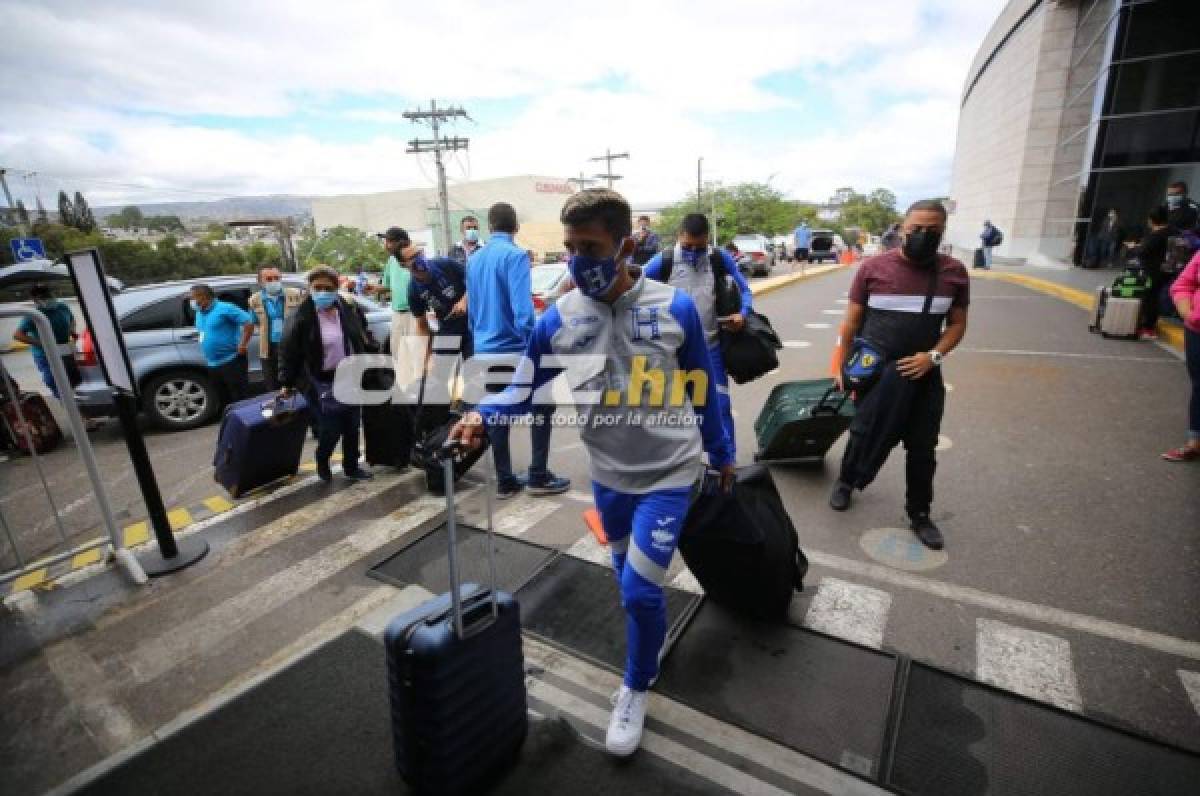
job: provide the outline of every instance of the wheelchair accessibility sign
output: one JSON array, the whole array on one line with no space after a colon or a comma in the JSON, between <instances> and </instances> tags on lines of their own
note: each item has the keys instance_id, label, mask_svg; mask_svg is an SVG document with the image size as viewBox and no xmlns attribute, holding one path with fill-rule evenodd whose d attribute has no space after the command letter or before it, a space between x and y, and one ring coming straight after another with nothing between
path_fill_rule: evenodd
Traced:
<instances>
[{"instance_id":1,"label":"wheelchair accessibility sign","mask_svg":"<svg viewBox=\"0 0 1200 796\"><path fill-rule=\"evenodd\" d=\"M45 252L43 241L38 238L15 238L10 240L10 246L15 263L27 262L40 259L45 259Z\"/></svg>"}]
</instances>

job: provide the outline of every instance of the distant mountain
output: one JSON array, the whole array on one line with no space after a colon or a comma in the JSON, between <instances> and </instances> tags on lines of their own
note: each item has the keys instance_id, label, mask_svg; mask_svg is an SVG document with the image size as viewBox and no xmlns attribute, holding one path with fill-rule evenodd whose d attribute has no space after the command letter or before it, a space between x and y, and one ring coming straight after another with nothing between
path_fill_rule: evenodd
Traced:
<instances>
[{"instance_id":1,"label":"distant mountain","mask_svg":"<svg viewBox=\"0 0 1200 796\"><path fill-rule=\"evenodd\" d=\"M206 220L227 221L286 217L310 217L312 197L284 195L252 197L233 197L209 201L181 202L136 203L144 215L175 215L185 222ZM93 214L102 224L104 217L118 212L128 205L93 207Z\"/></svg>"}]
</instances>

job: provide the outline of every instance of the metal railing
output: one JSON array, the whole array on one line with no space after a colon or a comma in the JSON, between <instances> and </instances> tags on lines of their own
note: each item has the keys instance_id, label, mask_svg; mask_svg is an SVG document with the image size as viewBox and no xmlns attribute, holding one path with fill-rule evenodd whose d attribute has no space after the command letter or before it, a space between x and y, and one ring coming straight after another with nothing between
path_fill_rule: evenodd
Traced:
<instances>
[{"instance_id":1,"label":"metal railing","mask_svg":"<svg viewBox=\"0 0 1200 796\"><path fill-rule=\"evenodd\" d=\"M23 556L7 517L0 510L0 529L6 538L17 565L15 569L0 573L0 584L7 583L27 574L97 548L109 546L114 557L136 584L146 584L147 577L137 560L124 545L123 537L113 518L110 502L102 481L85 425L75 400L72 386L56 344L52 354L46 358L77 449L86 471L107 536L72 547L64 526L58 506L46 477L46 472L21 400L21 391L5 370L2 375L4 391L9 394L17 421L15 432L21 435L36 470L61 539L56 551L33 560ZM33 323L40 341L53 341L57 338L47 317L36 309L0 307L0 318L28 318Z\"/></svg>"}]
</instances>

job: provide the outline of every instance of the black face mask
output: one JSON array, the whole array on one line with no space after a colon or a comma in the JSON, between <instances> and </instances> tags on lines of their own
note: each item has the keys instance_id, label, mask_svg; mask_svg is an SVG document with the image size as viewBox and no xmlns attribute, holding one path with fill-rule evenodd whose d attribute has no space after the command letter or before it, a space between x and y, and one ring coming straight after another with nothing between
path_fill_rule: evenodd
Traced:
<instances>
[{"instance_id":1,"label":"black face mask","mask_svg":"<svg viewBox=\"0 0 1200 796\"><path fill-rule=\"evenodd\" d=\"M927 265L935 261L943 234L939 231L927 229L919 229L906 235L902 249L905 256L910 260L921 265Z\"/></svg>"}]
</instances>

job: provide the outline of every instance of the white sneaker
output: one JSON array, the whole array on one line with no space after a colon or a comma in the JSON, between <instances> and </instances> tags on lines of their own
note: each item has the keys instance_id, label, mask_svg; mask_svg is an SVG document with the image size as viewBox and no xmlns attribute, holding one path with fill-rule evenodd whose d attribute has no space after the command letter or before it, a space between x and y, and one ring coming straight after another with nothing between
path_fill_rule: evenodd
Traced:
<instances>
[{"instance_id":1,"label":"white sneaker","mask_svg":"<svg viewBox=\"0 0 1200 796\"><path fill-rule=\"evenodd\" d=\"M623 757L631 755L639 747L645 717L647 692L634 690L622 685L616 700L606 738L606 748L610 754Z\"/></svg>"}]
</instances>

